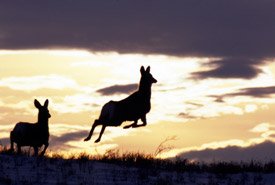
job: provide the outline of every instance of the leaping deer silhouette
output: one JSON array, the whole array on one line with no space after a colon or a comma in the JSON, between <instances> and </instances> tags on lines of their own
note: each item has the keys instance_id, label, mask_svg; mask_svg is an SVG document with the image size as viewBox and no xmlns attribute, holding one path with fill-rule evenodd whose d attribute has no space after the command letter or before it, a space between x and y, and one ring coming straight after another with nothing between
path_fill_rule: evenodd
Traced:
<instances>
[{"instance_id":1,"label":"leaping deer silhouette","mask_svg":"<svg viewBox=\"0 0 275 185\"><path fill-rule=\"evenodd\" d=\"M123 128L125 129L133 127L134 128L142 126L146 126L147 123L146 118L146 114L150 111L151 107L151 101L150 103L151 95L151 90L152 84L157 82L150 72L150 67L149 65L145 71L144 66L141 66L140 71L141 73L141 77L138 90L126 98L122 100L118 101L110 101L103 106L99 119L95 120L90 131L88 136L83 140L86 141L90 140L94 130L97 125L103 125L99 136L95 143L100 142L102 135L104 131L107 126L119 126L125 121L134 121L133 123ZM144 124L137 125L139 118Z\"/></svg>"}]
</instances>

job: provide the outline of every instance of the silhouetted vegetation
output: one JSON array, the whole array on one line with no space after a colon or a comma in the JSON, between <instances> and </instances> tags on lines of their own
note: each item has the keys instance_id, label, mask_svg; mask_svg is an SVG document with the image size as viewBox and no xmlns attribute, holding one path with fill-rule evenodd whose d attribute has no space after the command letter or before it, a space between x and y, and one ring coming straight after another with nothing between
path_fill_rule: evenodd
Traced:
<instances>
[{"instance_id":1,"label":"silhouetted vegetation","mask_svg":"<svg viewBox=\"0 0 275 185\"><path fill-rule=\"evenodd\" d=\"M194 162L184 158L178 157L171 159L164 159L158 158L151 154L146 154L138 152L126 152L122 153L118 150L111 149L113 150L108 150L103 154L92 155L85 153L73 154L66 156L64 154L56 153L46 153L44 157L53 160L61 159L66 160L73 160L81 162L93 161L105 163L109 163L129 167L134 167L154 170L154 169L171 171L184 172L207 172L215 174L233 174L247 172L267 173L271 173L275 172L275 161L271 160L271 161L265 163L258 161L251 160L250 162L233 162L235 161L228 162L218 161L214 161L210 163L200 162ZM15 153L11 151L5 146L0 146L0 154L7 155L15 155ZM23 150L22 153L23 156L30 156L30 150Z\"/></svg>"},{"instance_id":2,"label":"silhouetted vegetation","mask_svg":"<svg viewBox=\"0 0 275 185\"><path fill-rule=\"evenodd\" d=\"M65 155L57 152L53 153L49 152L45 153L44 157L31 157L30 150L26 148L23 149L21 155L17 155L15 152L11 152L7 147L0 145L0 184L102 184L100 183L110 184L195 184L265 184L274 180L273 176L275 172L275 161L264 163L255 161L245 162L214 162L210 163L198 162L193 162L183 158L165 159L158 158L151 154L147 154L136 152L121 152L118 150L109 150L101 155L92 155L85 153Z\"/></svg>"}]
</instances>

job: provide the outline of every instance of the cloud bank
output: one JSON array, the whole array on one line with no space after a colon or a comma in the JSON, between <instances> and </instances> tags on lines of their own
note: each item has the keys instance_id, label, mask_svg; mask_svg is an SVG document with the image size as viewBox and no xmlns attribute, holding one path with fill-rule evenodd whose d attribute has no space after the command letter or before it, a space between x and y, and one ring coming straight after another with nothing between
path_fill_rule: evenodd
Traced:
<instances>
[{"instance_id":1,"label":"cloud bank","mask_svg":"<svg viewBox=\"0 0 275 185\"><path fill-rule=\"evenodd\" d=\"M219 161L248 161L253 160L267 162L273 159L274 161L275 157L275 143L270 141L265 142L247 147L229 146L225 148L211 149L207 149L199 151L192 151L180 154L178 156L192 160L198 160L208 162L206 161L210 162L214 160Z\"/></svg>"},{"instance_id":2,"label":"cloud bank","mask_svg":"<svg viewBox=\"0 0 275 185\"><path fill-rule=\"evenodd\" d=\"M4 1L0 3L0 16L6 18L0 20L1 27L0 34L0 49L27 49L50 48L74 48L87 49L93 51L115 51L121 53L131 53L162 54L184 56L207 56L230 57L274 57L275 50L274 37L275 27L273 18L275 14L274 10L275 2L271 1L259 1L255 0L243 1L233 0L227 3L218 0L204 1L175 1L169 2L162 0L155 2L142 1L132 2L123 0L117 1L57 1L53 0L42 2L32 0L27 2L23 1Z\"/></svg>"},{"instance_id":3,"label":"cloud bank","mask_svg":"<svg viewBox=\"0 0 275 185\"><path fill-rule=\"evenodd\" d=\"M220 102L222 103L224 102L224 98L239 96L247 96L255 98L271 98L274 94L275 96L275 86L269 86L265 87L252 87L239 89L238 92L230 93L219 96L217 96L213 95L212 97L216 98L216 102Z\"/></svg>"},{"instance_id":4,"label":"cloud bank","mask_svg":"<svg viewBox=\"0 0 275 185\"><path fill-rule=\"evenodd\" d=\"M230 78L237 78L250 79L255 78L258 74L262 72L263 71L256 66L259 65L264 62L259 61L255 61L246 59L246 58L242 59L236 58L231 58L229 59L220 60L214 61L210 61L210 62L205 65L207 65L215 68L206 71L202 71L196 72L193 73L193 77L200 79L211 78L221 78L225 79Z\"/></svg>"},{"instance_id":5,"label":"cloud bank","mask_svg":"<svg viewBox=\"0 0 275 185\"><path fill-rule=\"evenodd\" d=\"M95 92L102 94L100 95L105 95L122 94L127 94L132 92L138 88L138 84L129 84L125 85L115 85L107 87L100 89L99 89Z\"/></svg>"},{"instance_id":6,"label":"cloud bank","mask_svg":"<svg viewBox=\"0 0 275 185\"><path fill-rule=\"evenodd\" d=\"M269 1L248 0L242 1L234 0L227 2L218 0L202 1L197 0L191 1L175 1L169 2L162 0L155 2L142 1L130 2L125 0L113 1L68 1L62 0L56 1L52 0L41 2L31 1L4 1L0 3L0 16L6 19L0 19L0 49L54 49L58 48L67 49L82 49L94 52L107 52L153 54L193 57L217 57L225 60L210 62L209 65L215 65L215 68L208 71L199 71L193 75L197 78L239 78L250 79L256 77L261 71L258 67L265 58L275 58L275 45L274 38L275 26L273 18L275 14L275 1Z\"/></svg>"}]
</instances>

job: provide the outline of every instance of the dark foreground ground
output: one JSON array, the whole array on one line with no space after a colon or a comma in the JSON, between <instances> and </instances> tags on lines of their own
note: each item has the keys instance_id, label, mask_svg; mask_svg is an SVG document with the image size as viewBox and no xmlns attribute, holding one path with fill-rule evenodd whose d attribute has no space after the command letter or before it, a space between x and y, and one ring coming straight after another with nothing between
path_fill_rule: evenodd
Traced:
<instances>
[{"instance_id":1,"label":"dark foreground ground","mask_svg":"<svg viewBox=\"0 0 275 185\"><path fill-rule=\"evenodd\" d=\"M85 154L81 154L77 156L70 156L66 158L58 154L48 155L44 157L30 157L26 155L19 156L12 154L5 152L0 152L0 185L5 184L39 184L48 185L58 184L63 185L70 184L85 184L116 185L121 184L125 185L140 184L158 184L162 185L169 184L222 184L231 185L241 184L275 184L275 162L271 161L264 164L254 161L247 163L237 162L215 162L208 164L200 162L200 163L189 162L188 160L179 158L172 160L158 159L152 156L138 153L132 153L120 154L114 151L107 151L104 155L92 156Z\"/></svg>"}]
</instances>

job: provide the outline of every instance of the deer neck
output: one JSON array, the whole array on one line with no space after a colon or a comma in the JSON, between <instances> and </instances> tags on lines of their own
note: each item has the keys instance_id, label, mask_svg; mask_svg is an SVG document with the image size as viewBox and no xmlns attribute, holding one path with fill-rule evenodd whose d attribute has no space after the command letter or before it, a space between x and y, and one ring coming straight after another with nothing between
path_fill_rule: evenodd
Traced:
<instances>
[{"instance_id":1,"label":"deer neck","mask_svg":"<svg viewBox=\"0 0 275 185\"><path fill-rule=\"evenodd\" d=\"M137 90L141 93L140 94L144 96L144 98L150 100L151 96L151 85L148 85L140 83L139 89Z\"/></svg>"},{"instance_id":2,"label":"deer neck","mask_svg":"<svg viewBox=\"0 0 275 185\"><path fill-rule=\"evenodd\" d=\"M37 124L42 127L46 127L48 130L48 118L46 119L44 118L42 119L38 117L38 119Z\"/></svg>"}]
</instances>

